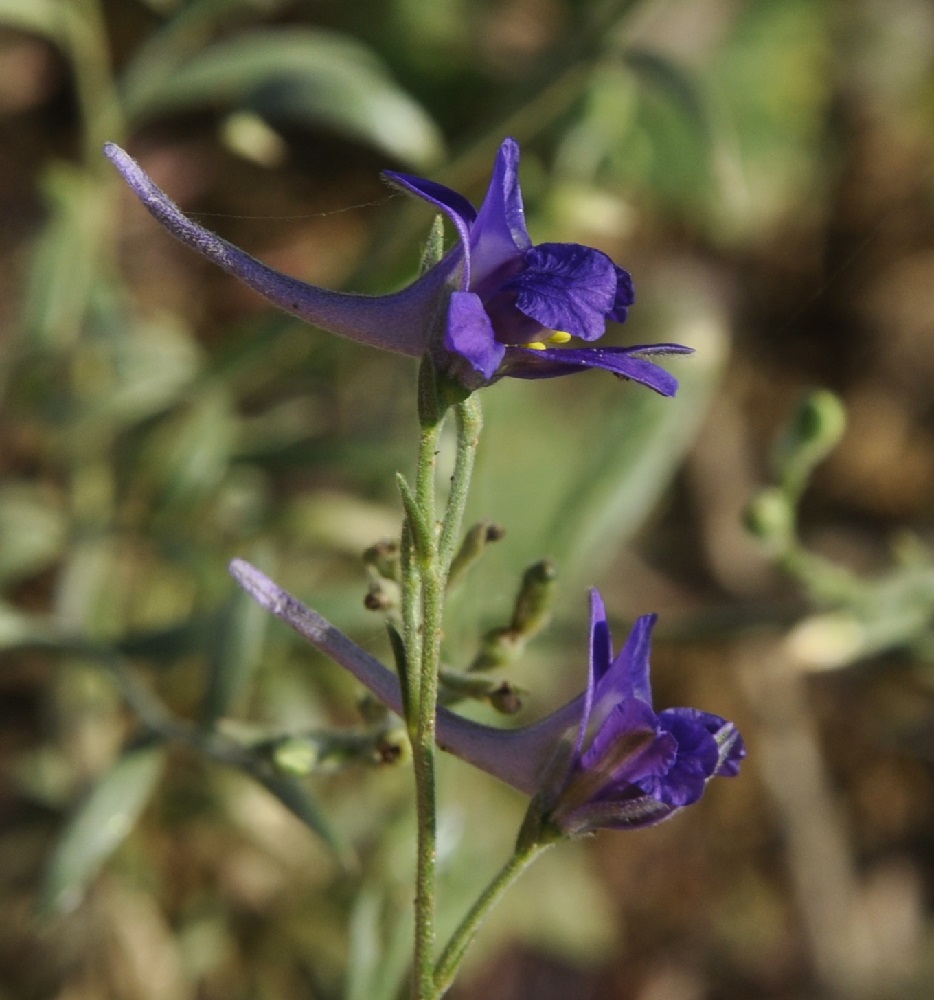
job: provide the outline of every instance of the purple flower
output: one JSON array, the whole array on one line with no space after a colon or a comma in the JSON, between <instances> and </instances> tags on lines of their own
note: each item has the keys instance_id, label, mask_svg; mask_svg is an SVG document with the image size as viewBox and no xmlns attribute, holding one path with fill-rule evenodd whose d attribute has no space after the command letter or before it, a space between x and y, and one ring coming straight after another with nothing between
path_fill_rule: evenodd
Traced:
<instances>
[{"instance_id":1,"label":"purple flower","mask_svg":"<svg viewBox=\"0 0 934 1000\"><path fill-rule=\"evenodd\" d=\"M536 724L509 730L492 728L469 720L439 706L436 731L439 746L534 798L527 823L533 837L579 836L603 827L625 829L656 824L700 798L708 781L715 776L735 776L746 751L735 725L718 716L685 707L654 713L649 682L650 637L655 615L639 618L620 654L614 658L603 602L597 590L591 596L590 678L586 692ZM252 597L350 672L392 710L402 713L402 699L397 676L328 623L243 560L233 560L230 572Z\"/></svg>"},{"instance_id":2,"label":"purple flower","mask_svg":"<svg viewBox=\"0 0 934 1000\"><path fill-rule=\"evenodd\" d=\"M602 596L595 590L591 593L590 677L574 742L555 757L550 778L538 795L537 810L542 820L567 836L577 836L604 827L626 829L655 824L699 799L711 777L736 775L746 750L735 726L719 716L690 708L674 708L654 713L649 676L650 643L656 615L647 615L638 619L621 651L614 657Z\"/></svg>"},{"instance_id":3,"label":"purple flower","mask_svg":"<svg viewBox=\"0 0 934 1000\"><path fill-rule=\"evenodd\" d=\"M598 367L643 384L666 396L675 395L677 380L647 358L655 355L689 353L691 349L671 343L630 347L560 347L574 337L589 343L602 337L607 319L622 323L633 300L631 277L600 251L576 244L532 244L526 229L518 174L519 149L515 140L506 139L499 150L489 190L479 212L460 194L434 182L390 171L385 175L392 183L430 202L448 215L457 230L458 242L434 267L401 291L379 297L324 290L276 271L187 218L125 151L111 143L104 150L145 207L172 235L234 275L281 308L314 325L365 344L416 357L431 353L440 369L473 390L503 377L548 378Z\"/></svg>"},{"instance_id":4,"label":"purple flower","mask_svg":"<svg viewBox=\"0 0 934 1000\"><path fill-rule=\"evenodd\" d=\"M442 342L458 379L473 389L505 375L522 378L548 378L600 367L622 378L637 381L668 397L675 394L678 381L644 356L663 354L691 353L691 349L673 343L626 348L559 347L575 337L588 342L602 338L607 320L623 322L635 298L631 276L601 251L575 243L547 243L533 245L527 231L518 174L519 148L515 140L507 137L499 149L487 195L478 211L458 193L434 182L388 171L384 176L446 212L458 232L462 261L456 289L452 290Z\"/></svg>"}]
</instances>

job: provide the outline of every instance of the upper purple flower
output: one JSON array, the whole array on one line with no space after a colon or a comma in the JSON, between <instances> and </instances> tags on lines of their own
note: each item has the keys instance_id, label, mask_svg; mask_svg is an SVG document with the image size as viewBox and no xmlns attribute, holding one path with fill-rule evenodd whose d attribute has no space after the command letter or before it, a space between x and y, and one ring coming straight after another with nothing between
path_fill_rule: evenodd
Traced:
<instances>
[{"instance_id":1,"label":"upper purple flower","mask_svg":"<svg viewBox=\"0 0 934 1000\"><path fill-rule=\"evenodd\" d=\"M274 270L186 217L125 151L110 143L104 150L149 212L175 237L236 276L278 306L318 327L387 350L418 357L430 351L441 369L472 390L506 376L543 379L596 367L641 383L666 396L675 395L677 380L647 357L660 354L690 353L690 349L676 344L656 344L633 347L559 347L574 337L590 342L602 337L607 319L622 322L633 299L631 277L600 251L576 244L549 243L533 245L527 233L518 176L519 147L514 140L506 139L499 150L489 190L479 212L461 195L435 182L392 172L385 174L390 181L445 211L457 230L458 243L441 261L405 289L391 295L369 296L337 292L313 286Z\"/></svg>"},{"instance_id":2,"label":"upper purple flower","mask_svg":"<svg viewBox=\"0 0 934 1000\"><path fill-rule=\"evenodd\" d=\"M498 729L477 723L439 706L436 729L439 746L534 798L524 829L531 837L579 836L603 827L626 829L656 824L699 799L711 777L737 775L746 748L734 724L716 715L685 707L654 713L649 678L650 638L656 615L640 617L621 652L614 658L604 604L597 590L591 592L590 674L586 691L537 723L514 729ZM249 563L236 559L229 568L239 583L261 604L351 672L393 711L402 714L402 697L397 676Z\"/></svg>"},{"instance_id":3,"label":"upper purple flower","mask_svg":"<svg viewBox=\"0 0 934 1000\"><path fill-rule=\"evenodd\" d=\"M473 388L506 375L523 378L548 378L596 367L649 386L663 395L674 395L678 381L643 356L657 354L690 353L690 349L673 343L626 348L567 348L556 346L575 338L590 342L603 336L607 320L623 322L635 298L631 276L599 250L573 243L546 243L533 245L527 230L518 173L519 147L515 140L508 137L499 148L488 193L478 211L463 196L437 183L389 171L384 176L444 211L457 228L463 259L458 288L452 292L442 341L462 382Z\"/></svg>"}]
</instances>

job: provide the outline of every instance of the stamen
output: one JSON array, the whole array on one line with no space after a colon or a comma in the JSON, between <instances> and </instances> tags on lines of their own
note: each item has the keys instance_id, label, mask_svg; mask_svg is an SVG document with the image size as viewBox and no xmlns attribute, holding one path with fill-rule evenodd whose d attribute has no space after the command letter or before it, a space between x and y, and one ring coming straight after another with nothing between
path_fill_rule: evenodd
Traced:
<instances>
[{"instance_id":1,"label":"stamen","mask_svg":"<svg viewBox=\"0 0 934 1000\"><path fill-rule=\"evenodd\" d=\"M548 338L548 342L552 344L564 344L569 342L572 338L572 334L562 331L556 331Z\"/></svg>"},{"instance_id":2,"label":"stamen","mask_svg":"<svg viewBox=\"0 0 934 1000\"><path fill-rule=\"evenodd\" d=\"M523 345L526 348L536 350L543 351L547 349L547 345L543 342L539 341L535 341L533 342L529 342Z\"/></svg>"}]
</instances>

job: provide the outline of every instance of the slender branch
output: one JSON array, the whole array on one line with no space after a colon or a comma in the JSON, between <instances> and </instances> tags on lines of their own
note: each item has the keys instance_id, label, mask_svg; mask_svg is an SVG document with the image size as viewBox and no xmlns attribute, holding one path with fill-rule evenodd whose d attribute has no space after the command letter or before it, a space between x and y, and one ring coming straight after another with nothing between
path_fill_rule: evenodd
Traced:
<instances>
[{"instance_id":1,"label":"slender branch","mask_svg":"<svg viewBox=\"0 0 934 1000\"><path fill-rule=\"evenodd\" d=\"M428 1000L439 1000L451 985L462 960L480 925L507 890L525 870L550 844L533 843L527 847L517 850L484 890L453 934L437 964L434 975L434 990Z\"/></svg>"}]
</instances>

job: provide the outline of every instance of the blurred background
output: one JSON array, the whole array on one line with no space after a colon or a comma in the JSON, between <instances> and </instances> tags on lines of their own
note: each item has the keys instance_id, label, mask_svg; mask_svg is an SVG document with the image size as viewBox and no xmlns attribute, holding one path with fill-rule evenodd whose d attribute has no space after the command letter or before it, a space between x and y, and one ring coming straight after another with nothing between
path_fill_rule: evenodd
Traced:
<instances>
[{"instance_id":1,"label":"blurred background","mask_svg":"<svg viewBox=\"0 0 934 1000\"><path fill-rule=\"evenodd\" d=\"M698 353L667 365L683 382L674 402L596 372L555 382L498 384L483 393L486 424L470 511L507 529L451 603L445 658L465 667L485 630L506 622L523 567L549 555L559 571L553 624L507 673L526 693L518 722L538 718L584 684L587 586L602 587L619 641L636 614L660 612L653 668L657 707L690 704L737 720L750 750L741 778L712 785L700 804L657 829L602 835L552 852L518 884L478 939L452 999L713 1000L930 997L934 991L934 742L932 504L934 497L934 8L924 0L200 0L0 0L0 999L5 1000L393 1000L405 975L413 853L411 790L392 722L364 704L354 683L235 593L226 562L248 557L382 658L390 655L379 617L365 610L364 548L398 530L393 474L414 462L414 364L302 327L172 240L143 212L99 151L106 140L121 142L188 213L270 264L313 283L379 293L412 279L432 215L380 183L382 167L433 177L480 202L502 137L522 143L522 181L532 239L592 243L633 273L638 303L610 343L683 342ZM492 780L445 759L440 813L442 923L450 927L509 852L525 803ZM492 724L510 724L480 703L463 709Z\"/></svg>"}]
</instances>

